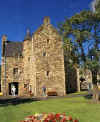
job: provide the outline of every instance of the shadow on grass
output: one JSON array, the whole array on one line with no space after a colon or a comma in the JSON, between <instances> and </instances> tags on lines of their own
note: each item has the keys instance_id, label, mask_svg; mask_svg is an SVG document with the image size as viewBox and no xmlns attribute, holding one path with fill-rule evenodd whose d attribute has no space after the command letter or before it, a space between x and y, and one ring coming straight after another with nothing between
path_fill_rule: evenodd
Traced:
<instances>
[{"instance_id":1,"label":"shadow on grass","mask_svg":"<svg viewBox=\"0 0 100 122\"><path fill-rule=\"evenodd\" d=\"M84 96L85 98L91 100L93 95L93 90L89 90L87 95Z\"/></svg>"},{"instance_id":2,"label":"shadow on grass","mask_svg":"<svg viewBox=\"0 0 100 122\"><path fill-rule=\"evenodd\" d=\"M0 99L0 106L6 106L11 105L15 105L27 103L30 103L34 101L39 101L39 99L35 98L3 98L5 99Z\"/></svg>"},{"instance_id":3,"label":"shadow on grass","mask_svg":"<svg viewBox=\"0 0 100 122\"><path fill-rule=\"evenodd\" d=\"M92 94L89 94L83 97L87 98L85 99L92 99Z\"/></svg>"},{"instance_id":4,"label":"shadow on grass","mask_svg":"<svg viewBox=\"0 0 100 122\"><path fill-rule=\"evenodd\" d=\"M40 98L30 97L32 98L28 97L30 98L25 97L27 98L23 97L17 97L13 98L7 97L1 97L0 100L0 106L16 105L20 104L29 103L36 101L46 100L50 99L54 99L57 98L55 99L60 98L68 98L81 97L85 97L87 99L92 99L92 94L88 93L83 93L85 94L75 94L64 96L55 96L43 97L45 98L41 97Z\"/></svg>"}]
</instances>

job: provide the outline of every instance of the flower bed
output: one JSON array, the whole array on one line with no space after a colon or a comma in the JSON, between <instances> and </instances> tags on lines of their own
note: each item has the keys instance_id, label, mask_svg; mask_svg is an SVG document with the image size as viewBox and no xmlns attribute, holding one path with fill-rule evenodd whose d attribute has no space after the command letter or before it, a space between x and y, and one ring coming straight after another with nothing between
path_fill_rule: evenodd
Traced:
<instances>
[{"instance_id":1,"label":"flower bed","mask_svg":"<svg viewBox=\"0 0 100 122\"><path fill-rule=\"evenodd\" d=\"M52 113L48 114L42 113L44 114L37 114L29 116L28 116L23 120L19 122L79 122L79 120L78 119L74 119L70 116L66 116L64 112L63 114L58 113L56 114Z\"/></svg>"}]
</instances>

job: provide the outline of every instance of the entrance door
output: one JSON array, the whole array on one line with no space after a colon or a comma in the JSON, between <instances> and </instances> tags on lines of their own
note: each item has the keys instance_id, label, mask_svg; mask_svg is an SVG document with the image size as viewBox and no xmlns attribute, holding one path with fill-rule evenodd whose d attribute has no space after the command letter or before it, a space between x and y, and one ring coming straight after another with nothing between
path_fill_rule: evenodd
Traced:
<instances>
[{"instance_id":1,"label":"entrance door","mask_svg":"<svg viewBox=\"0 0 100 122\"><path fill-rule=\"evenodd\" d=\"M18 95L18 89L19 83L17 82L12 82L10 83L9 84L9 95L12 95L11 91L12 87L13 86L14 86L16 90L15 91L15 95Z\"/></svg>"}]
</instances>

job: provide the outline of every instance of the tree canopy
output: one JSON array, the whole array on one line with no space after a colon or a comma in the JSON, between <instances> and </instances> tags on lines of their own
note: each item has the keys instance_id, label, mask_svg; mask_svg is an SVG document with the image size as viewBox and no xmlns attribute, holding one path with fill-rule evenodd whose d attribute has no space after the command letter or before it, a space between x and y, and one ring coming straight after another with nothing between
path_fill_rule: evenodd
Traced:
<instances>
[{"instance_id":1,"label":"tree canopy","mask_svg":"<svg viewBox=\"0 0 100 122\"><path fill-rule=\"evenodd\" d=\"M100 13L100 0L96 0L94 7L95 7L95 11L96 13Z\"/></svg>"},{"instance_id":2,"label":"tree canopy","mask_svg":"<svg viewBox=\"0 0 100 122\"><path fill-rule=\"evenodd\" d=\"M93 78L93 82L94 84L97 83L97 73L100 67L100 15L97 13L93 13L90 11L83 11L78 14L76 14L70 18L68 18L59 26L60 30L61 35L62 34L64 42L64 48L67 59L68 62L73 64L77 64L78 66L87 68L91 70Z\"/></svg>"}]
</instances>

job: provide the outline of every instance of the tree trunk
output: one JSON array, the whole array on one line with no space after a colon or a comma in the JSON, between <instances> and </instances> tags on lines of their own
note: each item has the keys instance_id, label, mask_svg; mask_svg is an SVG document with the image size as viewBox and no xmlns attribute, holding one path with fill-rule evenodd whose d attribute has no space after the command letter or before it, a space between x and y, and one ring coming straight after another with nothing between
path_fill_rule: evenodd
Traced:
<instances>
[{"instance_id":1,"label":"tree trunk","mask_svg":"<svg viewBox=\"0 0 100 122\"><path fill-rule=\"evenodd\" d=\"M98 103L99 101L99 91L98 86L94 84L93 87L93 102Z\"/></svg>"},{"instance_id":2,"label":"tree trunk","mask_svg":"<svg viewBox=\"0 0 100 122\"><path fill-rule=\"evenodd\" d=\"M97 72L96 71L92 71L92 77L93 89L93 102L98 103L99 101L99 90L97 84Z\"/></svg>"},{"instance_id":3,"label":"tree trunk","mask_svg":"<svg viewBox=\"0 0 100 122\"><path fill-rule=\"evenodd\" d=\"M77 92L80 92L80 82L79 73L79 69L78 68L76 69L77 75Z\"/></svg>"}]
</instances>

